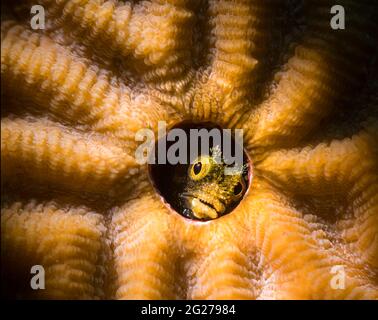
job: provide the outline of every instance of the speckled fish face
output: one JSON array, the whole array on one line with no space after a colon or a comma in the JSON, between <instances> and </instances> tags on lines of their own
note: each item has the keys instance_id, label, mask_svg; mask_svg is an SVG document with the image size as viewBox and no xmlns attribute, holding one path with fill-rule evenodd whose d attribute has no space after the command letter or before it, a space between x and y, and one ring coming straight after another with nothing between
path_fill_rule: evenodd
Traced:
<instances>
[{"instance_id":1,"label":"speckled fish face","mask_svg":"<svg viewBox=\"0 0 378 320\"><path fill-rule=\"evenodd\" d=\"M199 219L214 219L224 214L228 208L241 199L246 190L246 184L243 175L243 169L229 174L226 173L227 166L222 159L216 161L214 155L210 156L205 155L199 157L189 166L187 174L188 176L187 183L183 191L180 195L184 204L184 214Z\"/></svg>"}]
</instances>

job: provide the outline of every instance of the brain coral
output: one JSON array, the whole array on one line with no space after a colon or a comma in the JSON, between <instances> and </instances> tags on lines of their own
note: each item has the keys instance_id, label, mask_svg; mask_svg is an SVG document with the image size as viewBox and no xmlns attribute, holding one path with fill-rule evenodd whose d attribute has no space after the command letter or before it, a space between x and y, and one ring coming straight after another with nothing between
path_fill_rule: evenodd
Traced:
<instances>
[{"instance_id":1,"label":"brain coral","mask_svg":"<svg viewBox=\"0 0 378 320\"><path fill-rule=\"evenodd\" d=\"M347 15L345 30L331 30L330 24L332 0L207 0L104 1L100 0L39 0L46 12L46 29L33 31L30 26L30 7L35 1L24 1L21 5L4 4L1 26L1 164L2 206L1 213L2 295L22 298L115 299L378 299L378 116L378 83L375 69L377 54L377 5L375 1L341 0ZM147 166L135 162L135 133L142 128L157 130L158 120L173 125L183 121L210 121L226 128L243 128L244 146L254 165L254 179L239 206L226 216L205 222L186 219L166 207L150 182ZM30 290L30 268L38 263L46 271L46 290ZM332 285L335 267L345 271L345 287L335 289Z\"/></svg>"}]
</instances>

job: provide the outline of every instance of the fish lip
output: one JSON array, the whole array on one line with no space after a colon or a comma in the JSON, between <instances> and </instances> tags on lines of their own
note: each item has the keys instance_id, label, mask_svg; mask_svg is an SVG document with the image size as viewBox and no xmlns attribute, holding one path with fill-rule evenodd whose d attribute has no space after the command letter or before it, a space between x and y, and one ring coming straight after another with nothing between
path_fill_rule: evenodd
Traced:
<instances>
[{"instance_id":1,"label":"fish lip","mask_svg":"<svg viewBox=\"0 0 378 320\"><path fill-rule=\"evenodd\" d=\"M179 196L184 198L189 197L195 197L193 195L188 192L181 192L183 193L179 194Z\"/></svg>"},{"instance_id":2,"label":"fish lip","mask_svg":"<svg viewBox=\"0 0 378 320\"><path fill-rule=\"evenodd\" d=\"M213 209L217 212L218 215L219 213L218 211L213 204L206 202L203 200L197 197L198 200L203 204Z\"/></svg>"},{"instance_id":3,"label":"fish lip","mask_svg":"<svg viewBox=\"0 0 378 320\"><path fill-rule=\"evenodd\" d=\"M217 199L222 207L225 209L220 211L219 211L213 203L210 203L200 197L188 192L184 192L180 194L180 197L185 198L183 199L187 200L191 198L195 198L199 200L200 202L216 211L218 215L223 213L224 212L226 207L224 203L221 200Z\"/></svg>"}]
</instances>

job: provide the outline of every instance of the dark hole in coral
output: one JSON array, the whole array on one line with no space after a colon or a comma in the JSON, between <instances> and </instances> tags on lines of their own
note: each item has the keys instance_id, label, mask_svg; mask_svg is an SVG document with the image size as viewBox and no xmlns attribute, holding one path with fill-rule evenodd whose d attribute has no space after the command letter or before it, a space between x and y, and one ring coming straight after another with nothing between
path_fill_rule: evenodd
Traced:
<instances>
[{"instance_id":1,"label":"dark hole in coral","mask_svg":"<svg viewBox=\"0 0 378 320\"><path fill-rule=\"evenodd\" d=\"M224 130L215 124L207 122L198 123L188 122L183 122L167 130L166 135L156 140L154 154L154 163L149 164L150 177L155 187L167 205L183 216L191 219L205 221L218 218L229 213L239 204L248 188L252 175L252 167L250 161L243 148L239 133L234 130Z\"/></svg>"}]
</instances>

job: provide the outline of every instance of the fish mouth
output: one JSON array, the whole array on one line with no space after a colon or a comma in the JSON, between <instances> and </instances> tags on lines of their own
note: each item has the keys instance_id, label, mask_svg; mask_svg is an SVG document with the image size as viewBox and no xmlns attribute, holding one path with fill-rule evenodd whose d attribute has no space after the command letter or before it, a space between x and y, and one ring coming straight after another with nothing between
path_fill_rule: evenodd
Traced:
<instances>
[{"instance_id":1,"label":"fish mouth","mask_svg":"<svg viewBox=\"0 0 378 320\"><path fill-rule=\"evenodd\" d=\"M186 208L190 209L195 217L199 219L213 219L218 218L220 214L222 214L225 210L225 206L220 200L216 199L211 199L207 197L199 195L195 195L190 193L184 192L179 196L184 199L185 204Z\"/></svg>"}]
</instances>

